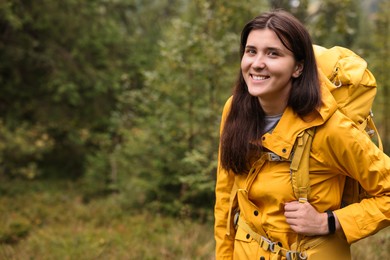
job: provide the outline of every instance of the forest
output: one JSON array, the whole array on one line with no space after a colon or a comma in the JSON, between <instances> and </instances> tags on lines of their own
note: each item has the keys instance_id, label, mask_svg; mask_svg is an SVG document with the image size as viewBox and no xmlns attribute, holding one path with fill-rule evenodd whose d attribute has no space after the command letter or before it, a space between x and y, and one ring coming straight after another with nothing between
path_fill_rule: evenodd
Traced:
<instances>
[{"instance_id":1,"label":"forest","mask_svg":"<svg viewBox=\"0 0 390 260\"><path fill-rule=\"evenodd\" d=\"M390 96L390 1L386 0L162 0L67 0L63 1L41 0L30 1L14 0L0 0L0 259L213 259L213 215L215 176L217 166L220 119L224 103L230 95L240 67L239 40L241 29L247 21L264 11L277 8L288 10L303 22L311 34L314 43L329 48L336 46L347 47L365 59L377 82L378 91L373 108L374 117L386 154L390 153ZM384 259L390 255L390 233L387 229L353 247L354 259Z\"/></svg>"}]
</instances>

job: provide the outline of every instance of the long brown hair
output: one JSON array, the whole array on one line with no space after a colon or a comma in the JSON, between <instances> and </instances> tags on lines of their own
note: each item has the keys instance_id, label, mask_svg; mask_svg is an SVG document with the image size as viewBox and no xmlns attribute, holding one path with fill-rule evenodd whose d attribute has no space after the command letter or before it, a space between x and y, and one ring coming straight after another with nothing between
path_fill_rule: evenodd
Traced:
<instances>
[{"instance_id":1,"label":"long brown hair","mask_svg":"<svg viewBox=\"0 0 390 260\"><path fill-rule=\"evenodd\" d=\"M301 75L297 78L292 78L292 86L287 105L291 107L295 113L302 117L310 113L321 104L321 99L317 69L312 43L309 33L299 20L287 12L279 10L268 12L254 18L245 25L241 33L240 54L243 57L248 36L252 30L261 29L269 29L274 31L285 47L292 52L296 61L303 62L303 70ZM258 100L258 98L250 95L241 70L234 88L232 104L228 115L226 119L221 137L221 163L223 168L230 170L237 174L243 173L247 170L249 154L251 149L251 141L258 140L264 128L264 122L265 114Z\"/></svg>"}]
</instances>

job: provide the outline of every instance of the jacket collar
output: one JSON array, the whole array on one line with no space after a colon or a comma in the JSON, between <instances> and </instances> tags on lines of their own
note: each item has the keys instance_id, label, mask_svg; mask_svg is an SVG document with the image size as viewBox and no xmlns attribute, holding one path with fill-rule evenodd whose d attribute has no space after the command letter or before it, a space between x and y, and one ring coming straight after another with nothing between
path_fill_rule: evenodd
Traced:
<instances>
[{"instance_id":1,"label":"jacket collar","mask_svg":"<svg viewBox=\"0 0 390 260\"><path fill-rule=\"evenodd\" d=\"M321 84L322 105L305 118L301 118L289 107L286 108L279 122L272 132L264 134L261 141L263 147L271 151L285 159L289 158L298 134L307 129L324 124L333 114L337 109L337 103L325 84Z\"/></svg>"}]
</instances>

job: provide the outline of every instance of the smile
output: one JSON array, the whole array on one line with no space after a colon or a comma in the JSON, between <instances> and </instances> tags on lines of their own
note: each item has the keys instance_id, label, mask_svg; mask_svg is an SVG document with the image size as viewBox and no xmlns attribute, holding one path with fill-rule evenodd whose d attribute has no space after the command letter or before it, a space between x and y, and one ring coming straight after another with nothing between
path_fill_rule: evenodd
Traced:
<instances>
[{"instance_id":1,"label":"smile","mask_svg":"<svg viewBox=\"0 0 390 260\"><path fill-rule=\"evenodd\" d=\"M269 76L265 76L255 75L251 74L252 79L257 80L264 80L269 78Z\"/></svg>"}]
</instances>

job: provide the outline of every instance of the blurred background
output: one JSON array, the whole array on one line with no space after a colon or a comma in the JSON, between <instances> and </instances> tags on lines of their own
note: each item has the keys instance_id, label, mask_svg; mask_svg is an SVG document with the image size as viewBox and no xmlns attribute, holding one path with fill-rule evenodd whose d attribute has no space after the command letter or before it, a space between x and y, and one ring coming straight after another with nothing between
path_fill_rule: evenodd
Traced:
<instances>
[{"instance_id":1,"label":"blurred background","mask_svg":"<svg viewBox=\"0 0 390 260\"><path fill-rule=\"evenodd\" d=\"M239 69L239 35L244 24L259 13L274 8L282 8L291 12L307 26L315 43L329 48L335 45L348 47L366 59L377 80L378 93L373 110L386 152L390 152L390 118L386 116L390 109L390 61L390 1L386 0L107 0L33 0L0 0L0 259L213 259L213 209L220 117L225 100L229 97ZM390 254L390 230L386 230L354 246L354 259L386 259Z\"/></svg>"}]
</instances>

